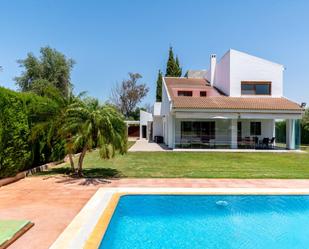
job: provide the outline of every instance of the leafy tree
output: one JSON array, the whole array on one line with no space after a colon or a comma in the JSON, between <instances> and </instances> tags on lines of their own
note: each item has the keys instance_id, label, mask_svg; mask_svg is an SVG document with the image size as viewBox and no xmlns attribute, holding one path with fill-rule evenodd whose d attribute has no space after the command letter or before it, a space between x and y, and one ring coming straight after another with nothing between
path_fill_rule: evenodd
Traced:
<instances>
[{"instance_id":1,"label":"leafy tree","mask_svg":"<svg viewBox=\"0 0 309 249\"><path fill-rule=\"evenodd\" d=\"M286 143L286 121L284 120L285 121L280 121L276 122L275 126L276 132L275 131L276 135L276 142L282 143Z\"/></svg>"},{"instance_id":2,"label":"leafy tree","mask_svg":"<svg viewBox=\"0 0 309 249\"><path fill-rule=\"evenodd\" d=\"M142 99L146 96L149 90L149 88L145 85L147 84L139 84L137 81L143 77L140 74L136 73L129 73L129 79L125 80L124 79L120 85L118 84L112 89L112 93L110 99L111 104L115 106L125 117L125 118L129 119L132 114L136 108L138 103L140 103Z\"/></svg>"},{"instance_id":3,"label":"leafy tree","mask_svg":"<svg viewBox=\"0 0 309 249\"><path fill-rule=\"evenodd\" d=\"M150 112L148 108L148 106L143 106L145 107L136 107L134 111L131 114L129 120L140 120L140 112L141 110L144 111Z\"/></svg>"},{"instance_id":4,"label":"leafy tree","mask_svg":"<svg viewBox=\"0 0 309 249\"><path fill-rule=\"evenodd\" d=\"M309 108L307 108L303 117L301 123L305 130L309 131Z\"/></svg>"},{"instance_id":5,"label":"leafy tree","mask_svg":"<svg viewBox=\"0 0 309 249\"><path fill-rule=\"evenodd\" d=\"M156 89L156 100L157 102L161 102L162 100L162 73L160 69L158 72L158 75Z\"/></svg>"},{"instance_id":6,"label":"leafy tree","mask_svg":"<svg viewBox=\"0 0 309 249\"><path fill-rule=\"evenodd\" d=\"M74 147L78 147L82 148L78 161L76 172L79 176L82 176L83 162L87 151L92 149L96 141L98 146L100 149L100 155L104 160L115 156L115 150L119 150L121 153L125 153L127 147L126 126L121 115L112 107L107 105L102 107L97 100L88 98L85 101L74 103L67 109L66 116L66 121L64 125L63 130L73 135L72 139Z\"/></svg>"},{"instance_id":7,"label":"leafy tree","mask_svg":"<svg viewBox=\"0 0 309 249\"><path fill-rule=\"evenodd\" d=\"M301 136L302 136L301 140L303 144L309 144L309 108L307 108L303 117L301 121Z\"/></svg>"},{"instance_id":8,"label":"leafy tree","mask_svg":"<svg viewBox=\"0 0 309 249\"><path fill-rule=\"evenodd\" d=\"M180 68L179 61L178 57L175 59L172 47L170 47L169 50L169 55L166 68L166 72L165 76L168 77L180 77L182 73L182 69Z\"/></svg>"},{"instance_id":9,"label":"leafy tree","mask_svg":"<svg viewBox=\"0 0 309 249\"><path fill-rule=\"evenodd\" d=\"M25 69L20 76L15 78L16 84L20 87L21 91L32 91L38 94L40 94L42 90L45 86L53 86L59 90L63 96L68 97L72 89L72 85L70 77L70 74L74 64L73 60L68 58L64 55L56 50L49 47L44 47L40 49L40 58L35 57L32 53L28 53L27 58L23 60L18 60L19 66Z\"/></svg>"}]
</instances>

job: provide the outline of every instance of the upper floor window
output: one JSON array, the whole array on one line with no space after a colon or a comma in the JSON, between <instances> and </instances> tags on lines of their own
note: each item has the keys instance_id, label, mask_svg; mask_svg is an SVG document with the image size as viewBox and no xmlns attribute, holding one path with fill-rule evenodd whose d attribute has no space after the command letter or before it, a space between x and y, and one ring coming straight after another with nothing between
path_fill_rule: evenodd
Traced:
<instances>
[{"instance_id":1,"label":"upper floor window","mask_svg":"<svg viewBox=\"0 0 309 249\"><path fill-rule=\"evenodd\" d=\"M207 96L207 92L205 91L200 91L200 97L206 97Z\"/></svg>"},{"instance_id":2,"label":"upper floor window","mask_svg":"<svg viewBox=\"0 0 309 249\"><path fill-rule=\"evenodd\" d=\"M245 81L241 82L241 94L244 95L271 95L271 82L258 82L248 81Z\"/></svg>"},{"instance_id":3,"label":"upper floor window","mask_svg":"<svg viewBox=\"0 0 309 249\"><path fill-rule=\"evenodd\" d=\"M178 96L192 96L192 91L178 91Z\"/></svg>"}]
</instances>

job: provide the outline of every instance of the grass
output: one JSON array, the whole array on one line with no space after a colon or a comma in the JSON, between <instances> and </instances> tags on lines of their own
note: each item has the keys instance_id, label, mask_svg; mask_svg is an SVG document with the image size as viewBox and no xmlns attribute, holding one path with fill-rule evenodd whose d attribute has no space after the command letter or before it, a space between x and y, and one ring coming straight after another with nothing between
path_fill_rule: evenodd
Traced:
<instances>
[{"instance_id":1,"label":"grass","mask_svg":"<svg viewBox=\"0 0 309 249\"><path fill-rule=\"evenodd\" d=\"M127 144L128 149L132 147L135 143L137 141L128 141Z\"/></svg>"},{"instance_id":2,"label":"grass","mask_svg":"<svg viewBox=\"0 0 309 249\"><path fill-rule=\"evenodd\" d=\"M309 145L301 145L301 150L303 150L309 152Z\"/></svg>"},{"instance_id":3,"label":"grass","mask_svg":"<svg viewBox=\"0 0 309 249\"><path fill-rule=\"evenodd\" d=\"M121 177L144 178L159 178L161 177L168 178L254 178L309 179L309 153L226 153L214 152L210 153L188 152L135 152L124 155L117 155L114 159L106 160L102 160L99 156L98 151L94 151L87 154L84 163L84 172L86 177L95 177L114 178ZM68 173L69 169L69 164L58 166L45 174L51 174Z\"/></svg>"}]
</instances>

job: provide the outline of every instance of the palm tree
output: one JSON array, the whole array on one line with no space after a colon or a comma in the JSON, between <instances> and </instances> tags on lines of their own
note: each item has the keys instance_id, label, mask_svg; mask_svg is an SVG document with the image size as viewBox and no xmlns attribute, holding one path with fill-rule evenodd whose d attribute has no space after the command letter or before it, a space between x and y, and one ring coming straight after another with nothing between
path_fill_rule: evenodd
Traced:
<instances>
[{"instance_id":1,"label":"palm tree","mask_svg":"<svg viewBox=\"0 0 309 249\"><path fill-rule=\"evenodd\" d=\"M34 149L36 143L38 147L39 145L39 150L42 151L46 148L54 148L56 144L60 142L62 147L65 143L65 153L68 154L70 160L71 170L74 172L75 169L72 155L74 151L72 135L68 132L62 129L63 125L63 121L65 118L67 108L74 103L81 102L81 98L85 95L85 91L75 96L71 94L67 97L65 97L60 93L58 89L51 85L46 85L39 88L33 90L36 94L46 98L46 101L50 100L45 106L49 107L40 108L34 107L35 110L32 115L31 120L33 124L31 131L31 140Z\"/></svg>"},{"instance_id":2,"label":"palm tree","mask_svg":"<svg viewBox=\"0 0 309 249\"><path fill-rule=\"evenodd\" d=\"M96 99L87 98L83 101L74 103L70 105L66 112L65 124L63 129L69 134L72 134L72 139L75 148L80 148L81 152L78 161L76 172L79 176L82 176L83 162L87 151L95 147L100 147L100 156L105 159L114 157L116 149L120 151L120 153L125 153L127 148L126 127L122 117L113 107L106 105L102 107Z\"/></svg>"}]
</instances>

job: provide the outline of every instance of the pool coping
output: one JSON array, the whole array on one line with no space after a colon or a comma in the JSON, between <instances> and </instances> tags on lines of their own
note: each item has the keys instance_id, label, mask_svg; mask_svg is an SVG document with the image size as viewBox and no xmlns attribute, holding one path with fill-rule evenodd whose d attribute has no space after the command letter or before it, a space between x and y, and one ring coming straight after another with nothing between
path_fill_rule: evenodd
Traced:
<instances>
[{"instance_id":1,"label":"pool coping","mask_svg":"<svg viewBox=\"0 0 309 249\"><path fill-rule=\"evenodd\" d=\"M123 195L146 194L193 194L210 195L309 195L309 188L245 188L156 188L126 187L122 187L118 188L100 188L92 197L66 228L52 245L49 249L93 249L98 248L102 237L104 235L119 199Z\"/></svg>"}]
</instances>

